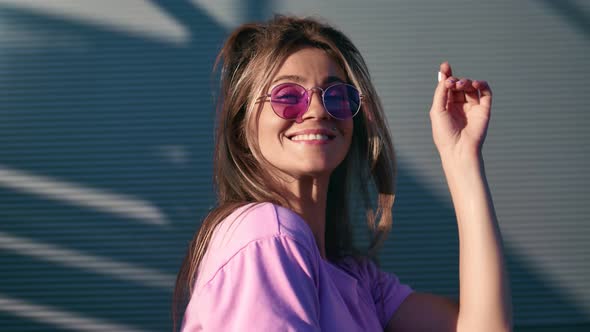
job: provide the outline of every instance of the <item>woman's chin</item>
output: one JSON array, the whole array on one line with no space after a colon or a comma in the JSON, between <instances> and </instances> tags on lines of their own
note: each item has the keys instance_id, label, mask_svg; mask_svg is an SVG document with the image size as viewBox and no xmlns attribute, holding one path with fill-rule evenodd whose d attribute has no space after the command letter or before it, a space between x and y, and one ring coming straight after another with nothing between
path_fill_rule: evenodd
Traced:
<instances>
[{"instance_id":1,"label":"woman's chin","mask_svg":"<svg viewBox=\"0 0 590 332\"><path fill-rule=\"evenodd\" d=\"M333 172L337 165L314 165L307 165L303 167L296 169L292 169L286 172L295 178L314 177L322 177L324 176L329 177L332 172Z\"/></svg>"}]
</instances>

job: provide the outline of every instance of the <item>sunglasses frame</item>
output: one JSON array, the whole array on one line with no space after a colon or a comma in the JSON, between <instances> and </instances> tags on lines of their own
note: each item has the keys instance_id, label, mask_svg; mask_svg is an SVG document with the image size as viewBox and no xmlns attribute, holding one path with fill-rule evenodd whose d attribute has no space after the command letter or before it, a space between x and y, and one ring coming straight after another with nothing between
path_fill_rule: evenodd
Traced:
<instances>
[{"instance_id":1,"label":"sunglasses frame","mask_svg":"<svg viewBox=\"0 0 590 332\"><path fill-rule=\"evenodd\" d=\"M271 107L276 115L286 120L297 120L306 113L309 109L311 103L311 99L313 95L313 91L320 90L320 97L325 110L331 117L338 120L342 120L351 119L358 114L361 108L364 96L356 86L346 83L339 82L331 85L324 89L320 87L314 87L307 89L300 84L292 82L285 82L272 87L271 92L263 95L258 98L258 102L267 101L266 98L270 98ZM293 118L286 118L280 115L274 108L272 98L272 94L275 89L284 85L293 85L297 86L301 88L308 94L307 101L307 106L305 111L297 114L297 117ZM357 109L350 117L344 118L339 118L333 115L328 109L325 102L324 95L325 97L325 92L334 87L341 85L354 88L358 92L359 96L359 105Z\"/></svg>"}]
</instances>

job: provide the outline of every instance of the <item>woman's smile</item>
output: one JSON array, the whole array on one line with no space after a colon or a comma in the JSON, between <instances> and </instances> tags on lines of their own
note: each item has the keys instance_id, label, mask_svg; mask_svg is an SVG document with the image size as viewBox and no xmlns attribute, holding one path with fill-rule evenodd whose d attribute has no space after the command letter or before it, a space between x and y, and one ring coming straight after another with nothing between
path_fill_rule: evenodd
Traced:
<instances>
[{"instance_id":1,"label":"woman's smile","mask_svg":"<svg viewBox=\"0 0 590 332\"><path fill-rule=\"evenodd\" d=\"M315 145L326 145L330 143L335 139L336 135L329 130L321 128L316 129L312 129L300 130L292 134L287 135L287 138L292 141L297 143Z\"/></svg>"}]
</instances>

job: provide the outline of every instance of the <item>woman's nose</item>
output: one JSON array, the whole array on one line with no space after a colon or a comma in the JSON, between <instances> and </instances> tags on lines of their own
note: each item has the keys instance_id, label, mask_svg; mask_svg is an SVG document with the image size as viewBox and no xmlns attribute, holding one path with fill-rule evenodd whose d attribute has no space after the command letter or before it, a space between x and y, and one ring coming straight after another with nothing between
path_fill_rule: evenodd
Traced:
<instances>
[{"instance_id":1,"label":"woman's nose","mask_svg":"<svg viewBox=\"0 0 590 332\"><path fill-rule=\"evenodd\" d=\"M322 98L323 92L320 88L317 88L310 90L309 103L307 112L303 116L304 119L308 117L323 118L329 117L329 115L325 109Z\"/></svg>"}]
</instances>

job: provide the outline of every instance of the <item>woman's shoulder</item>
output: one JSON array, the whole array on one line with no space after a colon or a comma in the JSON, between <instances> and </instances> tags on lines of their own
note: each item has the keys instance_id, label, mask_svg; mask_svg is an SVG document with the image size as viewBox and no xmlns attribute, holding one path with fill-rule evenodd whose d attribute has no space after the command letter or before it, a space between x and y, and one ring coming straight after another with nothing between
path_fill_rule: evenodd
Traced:
<instances>
[{"instance_id":1,"label":"woman's shoulder","mask_svg":"<svg viewBox=\"0 0 590 332\"><path fill-rule=\"evenodd\" d=\"M313 235L307 223L296 213L284 207L268 202L261 203L249 203L236 209L220 222L213 233L205 255L200 273L208 274L207 269L211 272L218 269L250 245L260 241L271 241L275 239L286 238L313 254L317 249Z\"/></svg>"},{"instance_id":2,"label":"woman's shoulder","mask_svg":"<svg viewBox=\"0 0 590 332\"><path fill-rule=\"evenodd\" d=\"M313 240L313 235L308 225L298 214L287 208L268 202L250 203L240 207L233 211L230 215L220 222L213 236L216 244L224 247L232 243L235 245L248 243L249 242L277 236L285 236L290 237L297 241L302 241L307 243L301 243L307 245L308 240Z\"/></svg>"}]
</instances>

